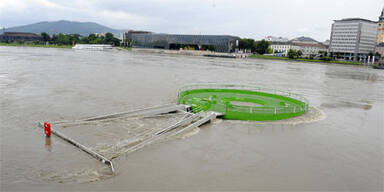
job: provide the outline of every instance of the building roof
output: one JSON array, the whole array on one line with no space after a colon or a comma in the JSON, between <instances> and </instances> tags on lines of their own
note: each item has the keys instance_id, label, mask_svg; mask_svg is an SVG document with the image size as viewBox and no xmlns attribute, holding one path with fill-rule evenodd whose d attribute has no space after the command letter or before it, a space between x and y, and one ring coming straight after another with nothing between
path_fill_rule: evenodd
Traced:
<instances>
[{"instance_id":1,"label":"building roof","mask_svg":"<svg viewBox=\"0 0 384 192\"><path fill-rule=\"evenodd\" d=\"M376 21L368 20L369 19L357 18L343 18L345 19L337 20L333 20L336 22L341 22L356 21L362 21L374 23L378 23Z\"/></svg>"},{"instance_id":2,"label":"building roof","mask_svg":"<svg viewBox=\"0 0 384 192\"><path fill-rule=\"evenodd\" d=\"M284 37L276 37L272 36L268 36L264 38L264 40L274 42L285 42L289 41L289 39Z\"/></svg>"},{"instance_id":3,"label":"building roof","mask_svg":"<svg viewBox=\"0 0 384 192\"><path fill-rule=\"evenodd\" d=\"M319 43L293 43L296 45L302 47L313 47L326 48L323 44Z\"/></svg>"},{"instance_id":4,"label":"building roof","mask_svg":"<svg viewBox=\"0 0 384 192\"><path fill-rule=\"evenodd\" d=\"M21 37L40 37L40 36L34 33L18 32L5 32L1 35L6 36Z\"/></svg>"},{"instance_id":5,"label":"building roof","mask_svg":"<svg viewBox=\"0 0 384 192\"><path fill-rule=\"evenodd\" d=\"M149 31L135 30L130 30L127 32L131 33L142 34L153 33Z\"/></svg>"},{"instance_id":6,"label":"building roof","mask_svg":"<svg viewBox=\"0 0 384 192\"><path fill-rule=\"evenodd\" d=\"M291 42L303 42L301 43L307 42L305 43L309 42L318 43L316 40L310 37L300 36L302 37L298 37L291 40Z\"/></svg>"},{"instance_id":7,"label":"building roof","mask_svg":"<svg viewBox=\"0 0 384 192\"><path fill-rule=\"evenodd\" d=\"M271 45L293 45L293 43L289 41L285 42L279 41L273 41L272 40Z\"/></svg>"},{"instance_id":8,"label":"building roof","mask_svg":"<svg viewBox=\"0 0 384 192\"><path fill-rule=\"evenodd\" d=\"M202 35L184 34L177 34L159 33L151 33L153 32L147 33L137 33L133 32L132 35L141 36L154 37L158 37L175 38L180 38L184 39L189 38L187 39L204 38L208 38L225 39L240 39L240 37L228 35Z\"/></svg>"}]
</instances>

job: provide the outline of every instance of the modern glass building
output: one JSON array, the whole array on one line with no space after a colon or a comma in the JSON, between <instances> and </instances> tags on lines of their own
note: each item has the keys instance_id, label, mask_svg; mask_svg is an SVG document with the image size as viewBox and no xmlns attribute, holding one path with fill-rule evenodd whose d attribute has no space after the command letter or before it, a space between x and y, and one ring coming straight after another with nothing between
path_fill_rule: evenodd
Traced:
<instances>
[{"instance_id":1,"label":"modern glass building","mask_svg":"<svg viewBox=\"0 0 384 192\"><path fill-rule=\"evenodd\" d=\"M166 49L177 50L182 49L205 50L213 50L219 52L235 52L238 48L238 41L240 38L235 36L221 35L193 35L171 34L161 34L142 31L134 32L136 31L131 31L123 35L123 37L131 41L133 47L140 48L153 48Z\"/></svg>"}]
</instances>

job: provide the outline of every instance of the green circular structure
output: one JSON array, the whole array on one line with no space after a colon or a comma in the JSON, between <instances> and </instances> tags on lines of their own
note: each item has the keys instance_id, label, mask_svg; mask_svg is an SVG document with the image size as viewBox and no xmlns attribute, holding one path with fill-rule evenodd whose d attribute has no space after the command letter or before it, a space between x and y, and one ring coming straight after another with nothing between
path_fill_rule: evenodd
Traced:
<instances>
[{"instance_id":1,"label":"green circular structure","mask_svg":"<svg viewBox=\"0 0 384 192\"><path fill-rule=\"evenodd\" d=\"M308 101L303 97L299 95L287 92L271 89L262 88L245 85L229 85L207 84L198 84L196 85L191 85L181 88L178 93L178 103L183 104L190 105L193 112L208 111L214 111L223 114L223 119L244 120L255 120L259 121L272 120L278 120L285 119L301 115L308 111Z\"/></svg>"}]
</instances>

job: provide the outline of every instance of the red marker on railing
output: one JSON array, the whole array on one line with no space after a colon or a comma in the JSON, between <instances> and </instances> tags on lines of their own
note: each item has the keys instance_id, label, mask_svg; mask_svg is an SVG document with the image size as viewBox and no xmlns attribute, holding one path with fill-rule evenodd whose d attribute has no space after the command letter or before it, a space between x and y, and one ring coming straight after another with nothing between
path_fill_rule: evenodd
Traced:
<instances>
[{"instance_id":1,"label":"red marker on railing","mask_svg":"<svg viewBox=\"0 0 384 192\"><path fill-rule=\"evenodd\" d=\"M44 122L44 131L46 135L46 137L50 137L51 135L51 127L50 123L46 122Z\"/></svg>"}]
</instances>

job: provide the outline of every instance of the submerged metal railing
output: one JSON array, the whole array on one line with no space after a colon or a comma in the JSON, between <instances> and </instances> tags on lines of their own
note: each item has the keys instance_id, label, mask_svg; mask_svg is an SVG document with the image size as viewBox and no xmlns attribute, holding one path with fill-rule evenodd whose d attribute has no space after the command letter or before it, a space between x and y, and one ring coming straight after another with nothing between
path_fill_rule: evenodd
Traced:
<instances>
[{"instance_id":1,"label":"submerged metal railing","mask_svg":"<svg viewBox=\"0 0 384 192\"><path fill-rule=\"evenodd\" d=\"M303 104L298 106L299 105L271 106L242 106L230 104L219 100L215 101L214 108L220 108L221 113L224 109L226 113L227 112L239 112L253 114L272 114L276 115L281 114L295 114L302 113L308 111L309 101L301 95L280 90L260 87L249 85L228 84L208 83L204 83L202 84L194 84L188 85L183 87L178 90L178 97L180 102L185 97L180 94L186 91L201 89L216 89L241 90L252 91L270 94L282 96L296 100ZM203 110L203 106L196 106L194 109L192 104L193 111L199 111ZM211 110L215 111L214 109Z\"/></svg>"},{"instance_id":2,"label":"submerged metal railing","mask_svg":"<svg viewBox=\"0 0 384 192\"><path fill-rule=\"evenodd\" d=\"M54 125L66 125L86 123L86 122L103 120L108 119L112 119L122 117L138 116L149 115L153 115L171 113L177 111L187 111L188 106L184 105L177 105L173 104L171 105L170 104L166 105L158 106L146 108L133 110L125 112L116 113L103 115L79 120L71 121L66 121L50 122ZM112 160L107 158L77 141L52 128L48 130L58 137L87 153L101 162L109 166L113 174L115 174L115 169ZM189 123L197 119L198 115L195 116L183 118L183 121L177 123L155 134L157 136L163 133L181 126L187 123ZM39 122L38 126L44 129L44 122ZM139 148L138 146L134 146L135 148ZM141 147L142 144L139 143Z\"/></svg>"}]
</instances>

